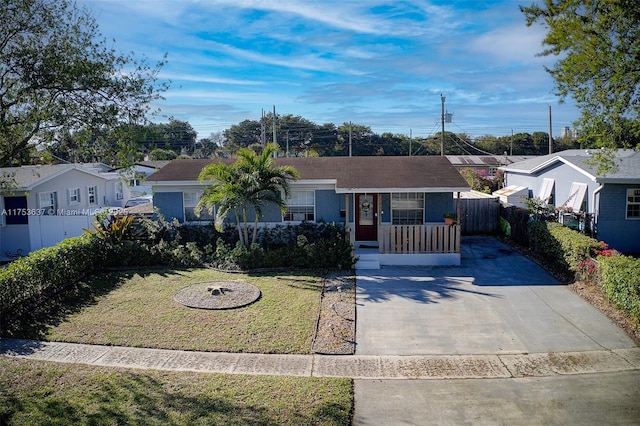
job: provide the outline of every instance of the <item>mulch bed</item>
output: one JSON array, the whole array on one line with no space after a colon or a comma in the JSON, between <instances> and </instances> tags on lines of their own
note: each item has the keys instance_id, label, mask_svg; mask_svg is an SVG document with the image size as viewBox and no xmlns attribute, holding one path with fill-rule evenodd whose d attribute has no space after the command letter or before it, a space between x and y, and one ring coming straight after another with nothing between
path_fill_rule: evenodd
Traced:
<instances>
[{"instance_id":1,"label":"mulch bed","mask_svg":"<svg viewBox=\"0 0 640 426\"><path fill-rule=\"evenodd\" d=\"M338 355L351 355L355 353L356 312L355 295L355 277L351 271L333 273L324 279L316 332L312 345L312 351L316 353Z\"/></svg>"}]
</instances>

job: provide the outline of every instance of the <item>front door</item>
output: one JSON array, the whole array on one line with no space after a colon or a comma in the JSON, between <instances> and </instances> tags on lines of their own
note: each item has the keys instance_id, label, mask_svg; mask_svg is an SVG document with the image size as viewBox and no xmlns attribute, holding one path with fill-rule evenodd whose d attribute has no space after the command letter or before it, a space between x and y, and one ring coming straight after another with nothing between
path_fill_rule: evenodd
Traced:
<instances>
[{"instance_id":1,"label":"front door","mask_svg":"<svg viewBox=\"0 0 640 426\"><path fill-rule=\"evenodd\" d=\"M356 241L377 241L377 196L374 194L356 194L356 210L355 221L356 219L355 233Z\"/></svg>"}]
</instances>

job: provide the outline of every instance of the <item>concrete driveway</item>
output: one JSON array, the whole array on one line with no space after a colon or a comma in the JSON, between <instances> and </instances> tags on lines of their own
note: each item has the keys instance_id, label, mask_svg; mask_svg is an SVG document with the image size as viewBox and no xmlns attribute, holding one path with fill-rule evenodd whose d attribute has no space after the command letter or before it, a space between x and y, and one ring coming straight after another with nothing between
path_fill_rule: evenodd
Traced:
<instances>
[{"instance_id":1,"label":"concrete driveway","mask_svg":"<svg viewBox=\"0 0 640 426\"><path fill-rule=\"evenodd\" d=\"M532 262L492 237L463 238L462 266L457 267L388 268L377 271L357 271L357 355L465 355L496 354L506 358L514 354L541 354L540 360L562 356L568 363L578 352L611 354L612 362L615 350L630 350L637 354L637 347L631 339L605 316ZM531 424L640 424L640 370L600 372L594 367L589 374L579 374L483 379L425 380L354 380L354 425Z\"/></svg>"},{"instance_id":2,"label":"concrete driveway","mask_svg":"<svg viewBox=\"0 0 640 426\"><path fill-rule=\"evenodd\" d=\"M490 354L582 351L636 347L625 333L598 311L531 261L492 237L468 237L463 240L462 265L458 267L390 267L379 270L362 270L357 272L357 310L356 353L362 355Z\"/></svg>"}]
</instances>

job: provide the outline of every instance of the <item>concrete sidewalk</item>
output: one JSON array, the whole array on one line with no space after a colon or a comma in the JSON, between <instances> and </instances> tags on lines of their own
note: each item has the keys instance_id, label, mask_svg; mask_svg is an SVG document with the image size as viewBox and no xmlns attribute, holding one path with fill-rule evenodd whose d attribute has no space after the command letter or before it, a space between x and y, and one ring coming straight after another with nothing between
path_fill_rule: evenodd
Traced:
<instances>
[{"instance_id":1,"label":"concrete sidewalk","mask_svg":"<svg viewBox=\"0 0 640 426\"><path fill-rule=\"evenodd\" d=\"M347 377L357 379L471 379L541 377L640 370L640 348L577 352L521 354L400 356L370 356L286 355L200 352L93 345L13 339L1 339L0 344L0 354L28 359L115 367L234 374L253 374L319 377Z\"/></svg>"}]
</instances>

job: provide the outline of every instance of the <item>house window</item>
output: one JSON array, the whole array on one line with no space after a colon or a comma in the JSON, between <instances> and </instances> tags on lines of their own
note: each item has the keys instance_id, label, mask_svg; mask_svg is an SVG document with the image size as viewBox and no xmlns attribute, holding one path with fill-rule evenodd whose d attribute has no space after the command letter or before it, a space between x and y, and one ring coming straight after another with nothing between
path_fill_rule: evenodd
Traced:
<instances>
[{"instance_id":1,"label":"house window","mask_svg":"<svg viewBox=\"0 0 640 426\"><path fill-rule=\"evenodd\" d=\"M550 178L544 178L540 189L538 198L546 205L555 205L555 197L554 188L555 180Z\"/></svg>"},{"instance_id":2,"label":"house window","mask_svg":"<svg viewBox=\"0 0 640 426\"><path fill-rule=\"evenodd\" d=\"M569 208L570 208L575 212L584 212L586 209L586 195L588 187L587 184L582 183L572 182L572 185L570 189L569 196L565 204Z\"/></svg>"},{"instance_id":3,"label":"house window","mask_svg":"<svg viewBox=\"0 0 640 426\"><path fill-rule=\"evenodd\" d=\"M43 192L38 194L39 204L38 202L39 207L44 215L55 215L57 212L57 192Z\"/></svg>"},{"instance_id":4,"label":"house window","mask_svg":"<svg viewBox=\"0 0 640 426\"><path fill-rule=\"evenodd\" d=\"M131 178L133 179L129 179L129 186L132 187L136 187L141 185L141 179L137 178Z\"/></svg>"},{"instance_id":5,"label":"house window","mask_svg":"<svg viewBox=\"0 0 640 426\"><path fill-rule=\"evenodd\" d=\"M115 182L115 194L116 200L122 200L124 199L123 186L122 182L118 181L119 182Z\"/></svg>"},{"instance_id":6,"label":"house window","mask_svg":"<svg viewBox=\"0 0 640 426\"><path fill-rule=\"evenodd\" d=\"M289 198L286 200L287 208L284 217L284 221L315 221L315 191L292 191Z\"/></svg>"},{"instance_id":7,"label":"house window","mask_svg":"<svg viewBox=\"0 0 640 426\"><path fill-rule=\"evenodd\" d=\"M68 196L69 204L76 204L80 203L81 199L80 198L80 188L71 188L73 189L68 189Z\"/></svg>"},{"instance_id":8,"label":"house window","mask_svg":"<svg viewBox=\"0 0 640 426\"><path fill-rule=\"evenodd\" d=\"M424 193L391 193L392 223L396 225L420 225L424 223Z\"/></svg>"},{"instance_id":9,"label":"house window","mask_svg":"<svg viewBox=\"0 0 640 426\"><path fill-rule=\"evenodd\" d=\"M88 198L88 204L91 205L96 205L98 202L98 190L97 186L91 186L87 188Z\"/></svg>"},{"instance_id":10,"label":"house window","mask_svg":"<svg viewBox=\"0 0 640 426\"><path fill-rule=\"evenodd\" d=\"M626 217L626 219L640 219L640 189L627 189Z\"/></svg>"},{"instance_id":11,"label":"house window","mask_svg":"<svg viewBox=\"0 0 640 426\"><path fill-rule=\"evenodd\" d=\"M210 214L206 207L203 208L200 213L200 216L196 215L195 209L204 194L201 192L184 192L183 195L184 217L185 222L189 222L212 221L214 218L214 210Z\"/></svg>"}]
</instances>

